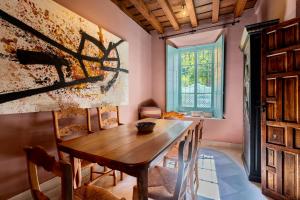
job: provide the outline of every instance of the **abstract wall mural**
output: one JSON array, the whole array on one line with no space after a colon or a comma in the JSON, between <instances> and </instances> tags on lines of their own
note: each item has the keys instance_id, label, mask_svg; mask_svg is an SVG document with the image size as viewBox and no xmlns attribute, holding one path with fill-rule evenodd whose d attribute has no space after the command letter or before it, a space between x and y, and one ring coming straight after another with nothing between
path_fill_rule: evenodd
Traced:
<instances>
[{"instance_id":1,"label":"abstract wall mural","mask_svg":"<svg viewBox=\"0 0 300 200\"><path fill-rule=\"evenodd\" d=\"M75 106L84 108L95 107L103 104L124 105L128 103L128 43L111 33L74 13L51 0L0 0L0 7L0 110L1 114L45 111L56 110L62 107Z\"/></svg>"}]
</instances>

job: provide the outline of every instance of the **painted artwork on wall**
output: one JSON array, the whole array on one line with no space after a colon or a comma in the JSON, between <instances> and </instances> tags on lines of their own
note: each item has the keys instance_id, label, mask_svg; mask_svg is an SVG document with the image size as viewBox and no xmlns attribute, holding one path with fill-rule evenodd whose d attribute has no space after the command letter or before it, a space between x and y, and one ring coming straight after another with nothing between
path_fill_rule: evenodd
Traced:
<instances>
[{"instance_id":1,"label":"painted artwork on wall","mask_svg":"<svg viewBox=\"0 0 300 200\"><path fill-rule=\"evenodd\" d=\"M0 114L32 112L56 110L62 107L74 106L85 108L96 107L104 104L123 105L128 104L128 43L118 37L51 0L0 0L0 22L1 26L0 33Z\"/></svg>"}]
</instances>

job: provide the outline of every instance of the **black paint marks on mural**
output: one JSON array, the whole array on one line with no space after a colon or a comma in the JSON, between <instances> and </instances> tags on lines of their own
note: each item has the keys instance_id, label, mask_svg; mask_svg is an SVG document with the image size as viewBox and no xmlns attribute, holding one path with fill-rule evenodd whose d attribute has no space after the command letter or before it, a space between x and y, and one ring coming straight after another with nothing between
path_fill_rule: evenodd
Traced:
<instances>
[{"instance_id":1,"label":"black paint marks on mural","mask_svg":"<svg viewBox=\"0 0 300 200\"><path fill-rule=\"evenodd\" d=\"M67 66L66 70L67 72L67 77L70 77L71 73L71 69L69 63L66 59L59 57L51 53L47 52L37 52L33 51L21 50L18 49L16 54L18 59L20 63L25 65L30 64L35 64L50 65L54 65L56 69L57 73L59 77L59 81L62 83L66 82L65 81L64 74L62 68L63 66Z\"/></svg>"},{"instance_id":2,"label":"black paint marks on mural","mask_svg":"<svg viewBox=\"0 0 300 200\"><path fill-rule=\"evenodd\" d=\"M108 82L106 86L101 86L101 92L103 93L108 91L113 85L116 81L118 77L119 73L120 66L120 62L118 62L118 64L116 68L112 68L116 70L117 70L112 79L109 81ZM118 59L119 58L118 51L116 51L117 55ZM111 44L111 42L109 45L110 48Z\"/></svg>"},{"instance_id":3,"label":"black paint marks on mural","mask_svg":"<svg viewBox=\"0 0 300 200\"><path fill-rule=\"evenodd\" d=\"M48 52L39 52L17 49L16 56L21 64L31 64L54 65L56 70L59 77L59 81L56 81L53 85L40 88L27 89L27 90L15 92L0 94L0 103L2 103L26 97L59 89L79 84L86 83L91 83L99 81L103 81L104 77L103 75L95 76L89 76L89 75L83 61L85 60L88 61L96 62L99 64L99 68L104 71L109 71L115 73L111 80L108 81L106 86L101 86L101 92L107 92L113 85L116 81L120 72L129 73L127 69L122 69L120 65L120 60L119 55L116 47L124 41L120 40L119 42L115 43L110 42L107 48L99 41L95 38L80 30L81 40L77 52L71 50L59 43L55 41L38 31L0 9L0 17L18 28L33 35L47 43L70 55L74 58L77 59L83 72L84 72L85 77L81 79L68 82L66 82L62 69L63 66L66 66L67 72L67 77L71 75L70 64L67 60L62 57L53 54ZM104 54L102 58L82 55L83 50L85 41L90 41L100 49ZM117 66L116 68L104 66L105 61L117 61ZM117 58L109 58L109 55L112 50L116 50Z\"/></svg>"}]
</instances>

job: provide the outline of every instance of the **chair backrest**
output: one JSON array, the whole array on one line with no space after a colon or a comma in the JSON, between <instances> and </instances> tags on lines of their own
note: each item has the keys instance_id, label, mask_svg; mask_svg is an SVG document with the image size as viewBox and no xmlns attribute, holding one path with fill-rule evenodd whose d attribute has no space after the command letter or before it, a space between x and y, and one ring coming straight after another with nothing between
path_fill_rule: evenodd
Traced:
<instances>
[{"instance_id":1,"label":"chair backrest","mask_svg":"<svg viewBox=\"0 0 300 200\"><path fill-rule=\"evenodd\" d=\"M55 137L56 141L57 144L63 141L69 140L80 136L85 135L91 132L91 124L90 113L89 109L77 108L66 108L68 109L63 109L59 111L52 111ZM59 154L59 158L63 160L63 155L60 151Z\"/></svg>"},{"instance_id":2,"label":"chair backrest","mask_svg":"<svg viewBox=\"0 0 300 200\"><path fill-rule=\"evenodd\" d=\"M161 108L152 106L143 106L145 107L140 107L139 110L139 119L152 118L160 119L162 116L162 112Z\"/></svg>"},{"instance_id":3,"label":"chair backrest","mask_svg":"<svg viewBox=\"0 0 300 200\"><path fill-rule=\"evenodd\" d=\"M99 129L102 130L113 128L119 126L120 122L119 121L119 108L118 106L106 105L107 106L102 106L97 108L98 117L98 121Z\"/></svg>"},{"instance_id":4,"label":"chair backrest","mask_svg":"<svg viewBox=\"0 0 300 200\"><path fill-rule=\"evenodd\" d=\"M191 170L192 158L192 152L194 136L194 131L189 131L187 135L184 140L179 143L178 158L178 173L176 185L175 190L173 197L174 199L178 199L180 200L185 198L185 196L189 175Z\"/></svg>"},{"instance_id":5,"label":"chair backrest","mask_svg":"<svg viewBox=\"0 0 300 200\"><path fill-rule=\"evenodd\" d=\"M202 139L203 134L203 130L204 126L203 128L204 122L203 118L202 120L200 120L199 124L198 122L199 130L199 139L197 140L201 141Z\"/></svg>"},{"instance_id":6,"label":"chair backrest","mask_svg":"<svg viewBox=\"0 0 300 200\"><path fill-rule=\"evenodd\" d=\"M160 111L160 112L155 113L155 114L160 115L158 118L162 117L161 116L161 111L161 109L159 108L158 104L152 99L148 99L148 100L141 102L138 106L138 117L139 119L143 119L144 118L142 113L141 112L144 107L153 107L151 108L155 107L159 109L160 109ZM145 116L145 118L150 118L147 116ZM147 112L146 115L148 115ZM149 117L152 118L152 116ZM156 118L158 117L154 117Z\"/></svg>"},{"instance_id":7,"label":"chair backrest","mask_svg":"<svg viewBox=\"0 0 300 200\"><path fill-rule=\"evenodd\" d=\"M201 127L200 123L196 125L195 128L194 133L194 137L192 151L192 157L193 163L195 162L196 158L199 144L200 134L200 125Z\"/></svg>"},{"instance_id":8,"label":"chair backrest","mask_svg":"<svg viewBox=\"0 0 300 200\"><path fill-rule=\"evenodd\" d=\"M199 143L202 139L203 129L203 122L205 121L201 120L200 121L197 125L196 123L195 130L194 139L193 148L193 152L192 156L193 154L192 158L195 159L198 150L199 144Z\"/></svg>"},{"instance_id":9,"label":"chair backrest","mask_svg":"<svg viewBox=\"0 0 300 200\"><path fill-rule=\"evenodd\" d=\"M198 153L199 143L202 138L203 121L202 119L198 124L196 124L194 131L194 137L192 149L192 162L191 166L192 168L195 167L195 162L197 162ZM192 170L191 173L193 173Z\"/></svg>"},{"instance_id":10,"label":"chair backrest","mask_svg":"<svg viewBox=\"0 0 300 200\"><path fill-rule=\"evenodd\" d=\"M34 200L48 200L49 198L40 190L40 186L38 177L37 166L43 167L46 171L51 172L57 176L61 177L61 199L66 200L73 200L73 187L72 168L71 164L61 160L62 161L57 162L54 157L49 155L41 146L37 146L35 147L25 147L24 149L26 153L27 163L28 176L30 185L31 192Z\"/></svg>"}]
</instances>

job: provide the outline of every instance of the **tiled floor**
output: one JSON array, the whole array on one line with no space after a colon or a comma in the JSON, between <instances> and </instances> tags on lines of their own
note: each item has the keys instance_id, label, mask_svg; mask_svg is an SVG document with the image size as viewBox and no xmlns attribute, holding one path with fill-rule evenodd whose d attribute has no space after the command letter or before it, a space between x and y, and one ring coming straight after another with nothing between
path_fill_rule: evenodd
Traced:
<instances>
[{"instance_id":1,"label":"tiled floor","mask_svg":"<svg viewBox=\"0 0 300 200\"><path fill-rule=\"evenodd\" d=\"M203 148L200 149L199 170L200 179L199 188L197 192L198 196L198 200L209 200L213 199L218 200L218 199L225 200L262 200L267 199L260 193L260 188L256 185L248 181L245 173L242 167L241 154L241 149L235 148L221 147L202 145ZM113 177L107 177L97 182L97 185L104 187L120 197L124 197L128 200L132 200L132 187L136 184L136 179L127 175L126 174L124 180L120 182L114 188L112 185ZM42 190L52 199L59 199L60 189L60 182L58 178L56 178L43 184L42 185ZM18 200L27 200L32 199L29 191L25 192L11 199Z\"/></svg>"},{"instance_id":2,"label":"tiled floor","mask_svg":"<svg viewBox=\"0 0 300 200\"><path fill-rule=\"evenodd\" d=\"M213 199L230 200L262 200L267 199L261 194L261 190L254 184L248 181L246 175L244 171L235 161L225 154L219 151L207 148L202 148L200 151L199 165L199 169L200 179L199 188L198 192L199 200L209 200Z\"/></svg>"}]
</instances>

